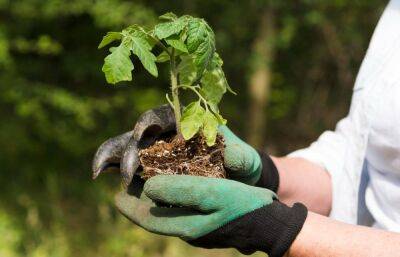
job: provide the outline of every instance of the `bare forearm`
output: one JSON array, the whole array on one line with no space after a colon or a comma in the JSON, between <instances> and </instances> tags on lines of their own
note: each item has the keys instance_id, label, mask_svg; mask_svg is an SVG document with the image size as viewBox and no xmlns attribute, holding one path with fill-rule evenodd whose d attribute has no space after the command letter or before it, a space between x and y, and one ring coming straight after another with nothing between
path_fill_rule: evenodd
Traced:
<instances>
[{"instance_id":1,"label":"bare forearm","mask_svg":"<svg viewBox=\"0 0 400 257\"><path fill-rule=\"evenodd\" d=\"M292 245L287 255L291 257L318 257L327 256L331 257L342 256L350 257L357 256L369 257L367 256L393 256L400 253L400 234L389 232L361 226L350 225L333 220L314 213L310 212L300 233Z\"/></svg>"},{"instance_id":2,"label":"bare forearm","mask_svg":"<svg viewBox=\"0 0 400 257\"><path fill-rule=\"evenodd\" d=\"M328 215L331 209L332 195L332 188L330 176L323 168L313 163L301 158L282 157L282 158L271 157L273 160L279 172L280 182L278 192L279 200L291 206L294 202L301 202L307 206L309 210L324 215Z\"/></svg>"}]
</instances>

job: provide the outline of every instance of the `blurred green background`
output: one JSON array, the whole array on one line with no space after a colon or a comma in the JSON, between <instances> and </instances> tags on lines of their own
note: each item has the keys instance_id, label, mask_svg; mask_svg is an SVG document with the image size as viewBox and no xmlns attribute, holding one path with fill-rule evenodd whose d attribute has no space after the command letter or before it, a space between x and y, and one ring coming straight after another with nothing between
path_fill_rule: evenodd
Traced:
<instances>
[{"instance_id":1,"label":"blurred green background","mask_svg":"<svg viewBox=\"0 0 400 257\"><path fill-rule=\"evenodd\" d=\"M137 257L158 256L240 256L235 250L201 250L189 246L177 239L152 235L129 223L115 211L112 201L113 195L119 188L119 176L104 176L93 182L90 175L91 159L97 147L107 138L131 129L135 120L141 112L166 102L164 98L167 88L168 70L162 68L159 81L148 75L139 64L135 65L134 81L116 86L106 85L101 69L106 50L97 50L97 45L106 31L119 30L132 23L151 25L157 21L157 16L167 11L204 17L215 30L218 50L225 62L224 67L229 83L239 96L227 95L220 108L233 130L259 148L268 148L270 152L279 155L309 144L325 129L332 129L337 121L346 114L355 78L375 25L387 1L369 0L358 1L350 0L320 1L307 0L291 1L178 0L173 1L73 0L0 0L0 253L1 257L28 256L133 256Z\"/></svg>"}]
</instances>

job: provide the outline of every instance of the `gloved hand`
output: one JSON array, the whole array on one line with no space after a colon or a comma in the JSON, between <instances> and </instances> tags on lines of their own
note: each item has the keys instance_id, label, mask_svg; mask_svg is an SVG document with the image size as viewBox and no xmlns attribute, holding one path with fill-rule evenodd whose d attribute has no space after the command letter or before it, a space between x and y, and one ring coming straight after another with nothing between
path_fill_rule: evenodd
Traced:
<instances>
[{"instance_id":1,"label":"gloved hand","mask_svg":"<svg viewBox=\"0 0 400 257\"><path fill-rule=\"evenodd\" d=\"M135 178L128 190L120 193L116 196L116 204L121 213L136 224L151 232L180 238L195 246L206 248L228 248L233 247L246 254L250 254L256 251L263 251L272 257L281 256L287 251L301 229L307 215L307 210L305 206L297 203L291 208L279 202L272 191L265 189L246 185L232 180L180 175L159 175L148 179L143 188L143 180Z\"/></svg>"},{"instance_id":2,"label":"gloved hand","mask_svg":"<svg viewBox=\"0 0 400 257\"><path fill-rule=\"evenodd\" d=\"M219 126L219 133L225 138L224 167L228 170L229 178L251 185L253 185L269 189L275 192L277 192L279 184L279 174L277 169L271 158L266 154L262 152L258 152L251 146L239 138L226 126Z\"/></svg>"},{"instance_id":3,"label":"gloved hand","mask_svg":"<svg viewBox=\"0 0 400 257\"><path fill-rule=\"evenodd\" d=\"M164 134L169 133L175 130L175 121L172 108L168 105L164 105L157 108L151 109L142 114L137 121L133 130L107 140L99 147L94 157L92 165L93 179L94 179L101 173L111 171L120 171L123 184L127 187L131 182L140 164L138 154L140 149L148 147L155 142L155 140Z\"/></svg>"},{"instance_id":4,"label":"gloved hand","mask_svg":"<svg viewBox=\"0 0 400 257\"><path fill-rule=\"evenodd\" d=\"M173 132L175 128L175 121L173 112L169 105L164 105L146 112L137 120L134 130L108 140L100 146L95 156L93 163L93 178L97 177L99 173L115 168L120 169L123 181L126 186L131 182L134 174L139 166L138 150L152 144L157 138L166 133ZM277 191L279 183L279 176L276 168L270 157L266 154L259 154L256 150L233 134L227 126L219 126L219 133L224 136L225 141L224 162L229 178L235 180L251 185L267 188L275 192Z\"/></svg>"}]
</instances>

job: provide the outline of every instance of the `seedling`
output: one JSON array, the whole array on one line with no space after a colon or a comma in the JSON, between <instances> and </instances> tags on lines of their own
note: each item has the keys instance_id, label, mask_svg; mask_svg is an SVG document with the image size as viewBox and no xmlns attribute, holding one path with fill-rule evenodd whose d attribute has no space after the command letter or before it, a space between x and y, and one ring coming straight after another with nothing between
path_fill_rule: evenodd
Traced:
<instances>
[{"instance_id":1,"label":"seedling","mask_svg":"<svg viewBox=\"0 0 400 257\"><path fill-rule=\"evenodd\" d=\"M134 67L131 59L132 55L138 58L146 70L154 77L158 77L158 64L169 62L170 74L170 90L171 100L167 92L166 97L174 112L176 121L177 134L182 136L186 141L191 139L199 133L204 136L206 144L210 147L216 143L218 125L226 124L226 120L220 115L218 106L224 94L228 91L234 93L228 84L222 68L223 62L216 51L214 32L205 20L186 15L179 17L170 12L159 17L161 21L150 30L136 24L130 26L120 32L108 32L103 38L98 48L102 48L116 41L121 42L118 46L109 48L111 53L104 59L104 64L102 68L108 83L113 84L123 81L131 81ZM181 102L179 97L181 90L190 90L195 96L197 100L190 103L181 111Z\"/></svg>"}]
</instances>

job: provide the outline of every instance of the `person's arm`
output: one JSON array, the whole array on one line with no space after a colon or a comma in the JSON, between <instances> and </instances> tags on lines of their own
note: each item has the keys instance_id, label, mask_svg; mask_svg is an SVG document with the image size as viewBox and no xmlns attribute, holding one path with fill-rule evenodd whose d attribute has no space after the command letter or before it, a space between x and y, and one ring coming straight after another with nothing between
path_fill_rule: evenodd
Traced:
<instances>
[{"instance_id":1,"label":"person's arm","mask_svg":"<svg viewBox=\"0 0 400 257\"><path fill-rule=\"evenodd\" d=\"M306 205L309 210L322 215L329 215L332 202L332 185L330 176L327 171L318 165L302 158L286 157L279 158L275 157L271 157L278 170L280 181L278 191L279 200L291 206L294 202L301 202Z\"/></svg>"},{"instance_id":2,"label":"person's arm","mask_svg":"<svg viewBox=\"0 0 400 257\"><path fill-rule=\"evenodd\" d=\"M330 256L330 257L343 256L351 257L356 256L370 257L381 256L397 256L400 252L400 234L385 231L367 227L351 225L336 221L320 215L309 212L303 227L287 253L287 256L291 257Z\"/></svg>"}]
</instances>

